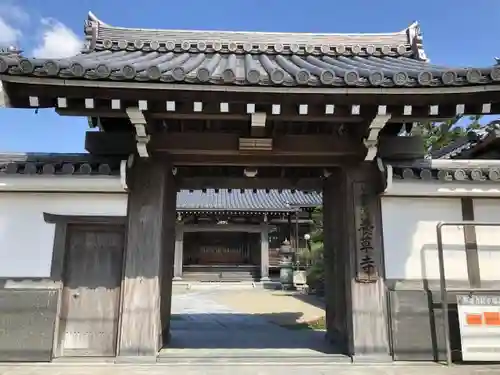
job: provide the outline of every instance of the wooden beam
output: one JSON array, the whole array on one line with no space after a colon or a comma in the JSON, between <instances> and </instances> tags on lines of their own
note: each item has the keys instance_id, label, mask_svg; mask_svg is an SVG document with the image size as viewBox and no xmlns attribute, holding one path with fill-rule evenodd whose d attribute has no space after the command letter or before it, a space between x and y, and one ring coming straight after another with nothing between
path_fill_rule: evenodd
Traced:
<instances>
[{"instance_id":1,"label":"wooden beam","mask_svg":"<svg viewBox=\"0 0 500 375\"><path fill-rule=\"evenodd\" d=\"M136 149L136 141L133 133L129 132L117 133L119 132L113 133L89 131L85 133L85 150L94 155L129 155L135 153Z\"/></svg>"},{"instance_id":2,"label":"wooden beam","mask_svg":"<svg viewBox=\"0 0 500 375\"><path fill-rule=\"evenodd\" d=\"M178 184L178 188L183 189L190 189L195 190L212 188L216 187L220 189L286 189L309 190L321 190L323 182L322 183L322 178L302 178L298 179L284 178L243 178L245 177L238 178L204 177L194 177L192 178L180 178Z\"/></svg>"},{"instance_id":3,"label":"wooden beam","mask_svg":"<svg viewBox=\"0 0 500 375\"><path fill-rule=\"evenodd\" d=\"M275 121L292 122L296 121L307 122L355 123L365 122L366 118L362 115L352 115L335 112L335 114L315 115L302 115L278 114L268 113L266 117L266 121ZM226 121L237 120L246 120L250 121L250 115L242 113L219 113L219 114L199 112L188 113L170 112L160 113L148 112L148 117L152 119L156 119L199 120L222 120ZM79 109L71 108L57 108L56 111L59 115L64 116L122 118L127 118L126 112L118 110L98 109L91 110L83 108ZM439 115L424 115L421 111L416 113L414 112L408 115L403 115L403 109L396 114L392 116L387 123L403 123L431 121L435 122L450 119L455 117L455 113L450 113Z\"/></svg>"},{"instance_id":4,"label":"wooden beam","mask_svg":"<svg viewBox=\"0 0 500 375\"><path fill-rule=\"evenodd\" d=\"M346 165L352 165L363 160L364 153L357 155L304 155L298 156L293 154L285 155L279 155L272 153L269 154L246 155L230 154L226 155L210 154L196 154L172 155L164 154L163 157L174 165L179 166L242 166L247 167L251 166L260 167L327 167ZM155 157L161 158L162 154L154 154Z\"/></svg>"},{"instance_id":5,"label":"wooden beam","mask_svg":"<svg viewBox=\"0 0 500 375\"><path fill-rule=\"evenodd\" d=\"M201 134L178 133L153 134L149 145L151 150L158 152L164 151L174 155L194 154L221 155L255 155L255 152L244 153L239 150L239 145L240 137L236 134L205 133ZM364 147L362 143L348 137L342 137L323 135L286 135L284 136L274 137L272 151L266 152L259 152L258 155L301 155L329 156L342 155L356 155L364 151Z\"/></svg>"},{"instance_id":6,"label":"wooden beam","mask_svg":"<svg viewBox=\"0 0 500 375\"><path fill-rule=\"evenodd\" d=\"M148 144L148 148L151 152L164 153L175 156L183 156L187 155L198 156L202 155L213 156L226 156L270 158L279 157L309 156L332 158L340 156L348 156L355 157L364 154L365 149L362 143L348 137L343 137L323 135L287 135L274 138L272 150L262 151L240 150L240 138L237 134L219 133L178 133L164 133L152 135ZM134 135L130 133L96 132L86 132L85 147L91 153L106 155L119 154L127 155L135 151L135 142Z\"/></svg>"}]
</instances>

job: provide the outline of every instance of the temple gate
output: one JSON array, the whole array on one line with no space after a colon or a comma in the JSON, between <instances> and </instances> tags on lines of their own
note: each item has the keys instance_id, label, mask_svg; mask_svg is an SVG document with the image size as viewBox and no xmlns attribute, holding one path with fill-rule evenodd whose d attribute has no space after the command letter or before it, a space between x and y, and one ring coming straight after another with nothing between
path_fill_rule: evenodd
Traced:
<instances>
[{"instance_id":1,"label":"temple gate","mask_svg":"<svg viewBox=\"0 0 500 375\"><path fill-rule=\"evenodd\" d=\"M413 160L425 155L420 137L411 135L414 122L446 119L459 114L491 114L500 112L500 67L478 68L450 68L430 64L425 56L419 27L416 23L399 32L384 34L324 34L164 31L112 27L89 14L85 27L86 46L80 55L59 60L25 58L14 48L0 55L0 78L4 84L4 105L13 108L53 108L62 116L86 116L96 131L86 132L85 147L95 160L102 158L127 160L128 214L117 354L123 357L154 357L169 334L174 255L176 251L176 194L179 189L225 188L232 189L282 189L315 190L323 192L326 272L327 337L343 353L361 358L365 356L387 358L391 355L384 272L379 195L386 185L386 163L392 160Z\"/></svg>"}]
</instances>

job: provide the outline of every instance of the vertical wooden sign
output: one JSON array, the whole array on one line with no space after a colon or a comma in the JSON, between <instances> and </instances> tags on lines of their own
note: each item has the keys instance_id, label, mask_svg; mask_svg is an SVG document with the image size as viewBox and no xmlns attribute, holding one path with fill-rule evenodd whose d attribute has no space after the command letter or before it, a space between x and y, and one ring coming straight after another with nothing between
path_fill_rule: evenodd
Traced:
<instances>
[{"instance_id":1,"label":"vertical wooden sign","mask_svg":"<svg viewBox=\"0 0 500 375\"><path fill-rule=\"evenodd\" d=\"M356 262L356 281L366 283L376 282L379 277L378 267L379 263L376 257L376 242L374 238L375 232L375 202L374 198L367 189L366 184L361 182L354 182L353 186L354 198L355 230L356 228L356 254L355 258Z\"/></svg>"}]
</instances>

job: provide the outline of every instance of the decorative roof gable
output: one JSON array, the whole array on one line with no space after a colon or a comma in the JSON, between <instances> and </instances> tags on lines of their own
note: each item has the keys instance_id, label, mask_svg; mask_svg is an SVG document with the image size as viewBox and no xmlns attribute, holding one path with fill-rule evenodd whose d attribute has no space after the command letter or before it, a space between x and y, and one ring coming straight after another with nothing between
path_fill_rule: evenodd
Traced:
<instances>
[{"instance_id":1,"label":"decorative roof gable","mask_svg":"<svg viewBox=\"0 0 500 375\"><path fill-rule=\"evenodd\" d=\"M429 64L423 49L422 37L418 23L414 23L404 30L392 33L362 34L281 33L144 29L116 27L107 25L90 12L85 25L85 48L82 54L63 59L24 58L18 55L0 56L0 74L45 77L122 81L263 86L381 87L427 87L488 84L500 82L500 66L496 65L484 68L465 68Z\"/></svg>"}]
</instances>

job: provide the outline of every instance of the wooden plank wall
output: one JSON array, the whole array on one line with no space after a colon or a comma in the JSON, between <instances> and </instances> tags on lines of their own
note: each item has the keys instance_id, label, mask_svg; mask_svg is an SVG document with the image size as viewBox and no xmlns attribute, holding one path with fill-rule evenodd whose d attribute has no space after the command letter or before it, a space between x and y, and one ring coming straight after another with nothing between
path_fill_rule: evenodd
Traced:
<instances>
[{"instance_id":1,"label":"wooden plank wall","mask_svg":"<svg viewBox=\"0 0 500 375\"><path fill-rule=\"evenodd\" d=\"M381 234L380 208L377 195L378 181L378 172L373 164L354 169L344 170L339 168L325 181L323 198L324 206L325 254L328 335L337 342L345 353L360 359L367 356L376 356L384 360L390 360L389 351L388 326L386 294L383 278L383 258ZM360 197L354 195L354 183L365 183L368 188L373 190L373 201L371 205L374 213L374 254L378 270L378 279L371 283L361 283L356 280L357 261L356 256L356 231L354 213Z\"/></svg>"},{"instance_id":2,"label":"wooden plank wall","mask_svg":"<svg viewBox=\"0 0 500 375\"><path fill-rule=\"evenodd\" d=\"M175 206L176 192L174 178L168 165L152 160L136 160L129 174L128 231L125 258L125 269L122 290L122 318L119 342L119 356L146 356L155 357L162 344L162 331L169 328L170 301L173 257L175 244ZM162 267L165 261L168 266Z\"/></svg>"}]
</instances>

